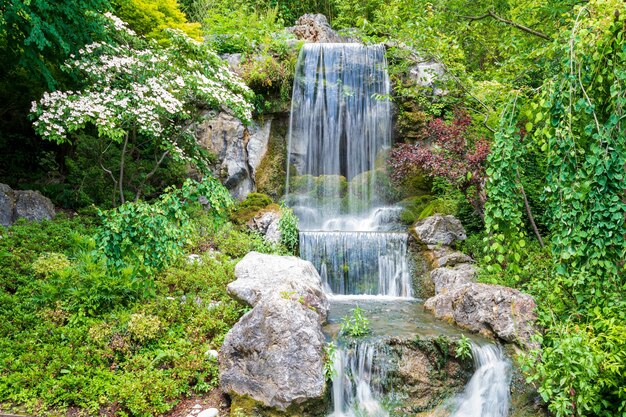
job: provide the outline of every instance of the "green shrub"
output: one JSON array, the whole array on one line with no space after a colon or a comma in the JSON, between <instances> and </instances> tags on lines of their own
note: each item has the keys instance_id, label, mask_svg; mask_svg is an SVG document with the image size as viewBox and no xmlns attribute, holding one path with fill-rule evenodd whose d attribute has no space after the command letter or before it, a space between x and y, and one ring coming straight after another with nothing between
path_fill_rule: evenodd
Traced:
<instances>
[{"instance_id":1,"label":"green shrub","mask_svg":"<svg viewBox=\"0 0 626 417\"><path fill-rule=\"evenodd\" d=\"M182 255L185 245L191 243L190 238L192 229L190 217L185 211L190 201L197 201L201 195L207 198L210 212L213 218L224 218L233 201L226 188L213 178L208 178L199 183L188 179L181 189L174 189L162 195L159 201L151 204L143 202L126 203L101 215L103 224L96 237L97 244L110 263L118 268L127 265L133 265L148 271L161 269L170 265Z\"/></svg>"},{"instance_id":2,"label":"green shrub","mask_svg":"<svg viewBox=\"0 0 626 417\"><path fill-rule=\"evenodd\" d=\"M39 256L32 265L32 268L35 274L43 277L47 277L57 272L64 270L70 266L70 262L66 255L59 253L51 252L53 253L45 253Z\"/></svg>"},{"instance_id":3,"label":"green shrub","mask_svg":"<svg viewBox=\"0 0 626 417\"><path fill-rule=\"evenodd\" d=\"M273 203L272 199L267 195L260 193L249 193L244 200L237 204L231 212L230 218L232 222L238 225L244 225L254 217L261 210L267 207Z\"/></svg>"},{"instance_id":4,"label":"green shrub","mask_svg":"<svg viewBox=\"0 0 626 417\"><path fill-rule=\"evenodd\" d=\"M357 306L353 309L351 311L350 315L345 316L342 320L340 328L340 333L343 335L355 338L362 337L370 333L371 331L370 327L369 320L365 317L361 308Z\"/></svg>"},{"instance_id":5,"label":"green shrub","mask_svg":"<svg viewBox=\"0 0 626 417\"><path fill-rule=\"evenodd\" d=\"M142 313L136 313L131 315L128 324L128 331L133 339L141 343L155 339L162 327L161 321L158 317L151 315L146 315Z\"/></svg>"},{"instance_id":6,"label":"green shrub","mask_svg":"<svg viewBox=\"0 0 626 417\"><path fill-rule=\"evenodd\" d=\"M298 223L298 219L295 215L292 210L284 206L281 209L281 216L279 222L279 229L281 233L280 243L294 256L297 252L299 242Z\"/></svg>"}]
</instances>

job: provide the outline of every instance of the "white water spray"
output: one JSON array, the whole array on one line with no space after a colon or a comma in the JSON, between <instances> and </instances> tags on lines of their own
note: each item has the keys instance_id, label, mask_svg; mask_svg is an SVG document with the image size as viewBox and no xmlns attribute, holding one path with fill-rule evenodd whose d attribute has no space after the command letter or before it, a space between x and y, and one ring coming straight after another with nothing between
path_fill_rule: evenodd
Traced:
<instances>
[{"instance_id":1,"label":"white water spray","mask_svg":"<svg viewBox=\"0 0 626 417\"><path fill-rule=\"evenodd\" d=\"M464 392L457 400L455 410L451 417L508 417L510 398L509 388L511 380L511 365L504 355L500 346L492 344L482 346L472 345L472 351L476 370L466 387Z\"/></svg>"}]
</instances>

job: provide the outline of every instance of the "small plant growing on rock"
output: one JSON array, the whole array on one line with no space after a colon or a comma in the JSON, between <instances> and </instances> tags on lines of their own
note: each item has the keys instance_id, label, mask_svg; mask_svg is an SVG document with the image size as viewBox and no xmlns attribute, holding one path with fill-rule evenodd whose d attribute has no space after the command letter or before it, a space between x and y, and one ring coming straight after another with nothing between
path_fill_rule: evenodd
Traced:
<instances>
[{"instance_id":1,"label":"small plant growing on rock","mask_svg":"<svg viewBox=\"0 0 626 417\"><path fill-rule=\"evenodd\" d=\"M281 207L282 214L279 223L279 229L281 233L280 243L291 253L295 255L297 251L297 247L299 242L298 225L298 219L295 215L292 210L284 206Z\"/></svg>"},{"instance_id":2,"label":"small plant growing on rock","mask_svg":"<svg viewBox=\"0 0 626 417\"><path fill-rule=\"evenodd\" d=\"M365 336L371 332L369 320L363 315L363 310L358 306L351 310L351 314L344 317L341 324L340 331L342 335L346 335L354 338L361 337Z\"/></svg>"},{"instance_id":3,"label":"small plant growing on rock","mask_svg":"<svg viewBox=\"0 0 626 417\"><path fill-rule=\"evenodd\" d=\"M470 341L463 333L458 341L457 347L455 351L455 358L463 360L468 360L472 358L472 347Z\"/></svg>"},{"instance_id":4,"label":"small plant growing on rock","mask_svg":"<svg viewBox=\"0 0 626 417\"><path fill-rule=\"evenodd\" d=\"M335 356L337 354L336 349L336 345L332 342L328 342L324 347L324 365L323 369L325 378L327 381L331 381L337 374L336 370L334 366Z\"/></svg>"}]
</instances>

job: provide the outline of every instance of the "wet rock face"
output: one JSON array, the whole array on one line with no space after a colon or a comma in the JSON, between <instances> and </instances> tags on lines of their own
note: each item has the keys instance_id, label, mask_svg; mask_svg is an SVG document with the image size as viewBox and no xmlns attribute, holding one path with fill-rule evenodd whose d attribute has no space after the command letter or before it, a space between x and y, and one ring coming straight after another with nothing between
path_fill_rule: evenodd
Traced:
<instances>
[{"instance_id":1,"label":"wet rock face","mask_svg":"<svg viewBox=\"0 0 626 417\"><path fill-rule=\"evenodd\" d=\"M325 387L322 352L325 342L318 320L318 314L296 300L286 299L279 296L272 296L263 299L235 325L226 337L221 351L220 369L221 387L227 392L250 397L267 406L285 410L293 404L305 402L311 399L323 396Z\"/></svg>"},{"instance_id":2,"label":"wet rock face","mask_svg":"<svg viewBox=\"0 0 626 417\"><path fill-rule=\"evenodd\" d=\"M304 415L298 407L321 399L325 391L325 380L323 371L325 339L321 329L328 313L328 301L322 289L320 276L311 263L295 257L285 257L251 252L238 263L235 269L236 280L228 286L229 292L254 307L226 335L220 356L220 381L222 389L238 399L247 398L252 404L245 408L252 415L275 415L274 411L249 411L268 407L286 412L280 415Z\"/></svg>"},{"instance_id":3,"label":"wet rock face","mask_svg":"<svg viewBox=\"0 0 626 417\"><path fill-rule=\"evenodd\" d=\"M44 196L39 191L21 190L12 190L7 184L0 184L0 225L5 226L9 226L20 218L24 218L33 221L50 220L55 217L55 210L51 200Z\"/></svg>"},{"instance_id":4,"label":"wet rock face","mask_svg":"<svg viewBox=\"0 0 626 417\"><path fill-rule=\"evenodd\" d=\"M306 14L297 19L295 26L287 29L295 35L297 39L315 43L338 43L350 41L335 32L329 24L326 17L322 14Z\"/></svg>"},{"instance_id":5,"label":"wet rock face","mask_svg":"<svg viewBox=\"0 0 626 417\"><path fill-rule=\"evenodd\" d=\"M204 120L196 129L195 136L201 146L215 155L218 161L213 168L215 174L219 177L235 198L242 199L249 193L256 190L255 178L257 170L267 151L271 124L270 118L261 124L254 123L246 128L240 120L224 112L217 113L207 112Z\"/></svg>"},{"instance_id":6,"label":"wet rock face","mask_svg":"<svg viewBox=\"0 0 626 417\"><path fill-rule=\"evenodd\" d=\"M427 245L440 245L451 246L457 241L461 241L466 239L466 233L460 221L451 215L443 216L438 214L424 219L416 223L414 227L415 232L418 239Z\"/></svg>"},{"instance_id":7,"label":"wet rock face","mask_svg":"<svg viewBox=\"0 0 626 417\"><path fill-rule=\"evenodd\" d=\"M437 318L449 321L459 326L482 334L486 336L498 338L528 348L536 347L530 338L538 331L535 326L536 316L536 305L532 297L517 290L502 286L477 283L467 283L452 287L427 300L424 307L433 313Z\"/></svg>"},{"instance_id":8,"label":"wet rock face","mask_svg":"<svg viewBox=\"0 0 626 417\"><path fill-rule=\"evenodd\" d=\"M388 341L391 361L388 376L388 385L401 400L402 406L395 412L410 414L432 409L444 399L462 391L472 372L471 362L458 360L454 355L457 341L444 337L439 338L421 338L410 340L399 338L393 338Z\"/></svg>"}]
</instances>

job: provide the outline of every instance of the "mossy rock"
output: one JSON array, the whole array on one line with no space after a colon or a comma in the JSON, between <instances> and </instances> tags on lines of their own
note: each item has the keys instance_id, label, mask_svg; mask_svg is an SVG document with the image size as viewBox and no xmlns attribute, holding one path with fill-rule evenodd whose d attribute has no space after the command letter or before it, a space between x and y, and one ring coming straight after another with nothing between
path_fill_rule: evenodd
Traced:
<instances>
[{"instance_id":1,"label":"mossy rock","mask_svg":"<svg viewBox=\"0 0 626 417\"><path fill-rule=\"evenodd\" d=\"M349 188L350 195L362 198L366 197L373 198L370 204L382 204L394 202L398 199L398 194L392 183L390 178L385 170L379 169L364 172L356 176L350 181ZM370 190L374 192L369 197L367 194Z\"/></svg>"},{"instance_id":2,"label":"mossy rock","mask_svg":"<svg viewBox=\"0 0 626 417\"><path fill-rule=\"evenodd\" d=\"M403 209L400 215L400 218L403 223L407 225L412 225L419 219L421 214L427 206L434 198L432 195L421 195L418 196L407 198L401 201L399 204Z\"/></svg>"},{"instance_id":3,"label":"mossy rock","mask_svg":"<svg viewBox=\"0 0 626 417\"><path fill-rule=\"evenodd\" d=\"M245 199L238 204L231 212L231 221L238 225L243 225L250 221L254 217L263 209L274 203L273 201L268 195L261 193L250 193Z\"/></svg>"},{"instance_id":4,"label":"mossy rock","mask_svg":"<svg viewBox=\"0 0 626 417\"><path fill-rule=\"evenodd\" d=\"M301 404L293 404L284 411L274 408L268 407L261 403L247 396L232 395L231 398L232 399L230 417L326 417L330 412L331 402L328 388L326 394L323 398L309 400Z\"/></svg>"},{"instance_id":5,"label":"mossy rock","mask_svg":"<svg viewBox=\"0 0 626 417\"><path fill-rule=\"evenodd\" d=\"M275 117L272 121L268 145L268 149L256 172L255 181L258 192L266 194L277 200L283 196L286 182L287 137L288 131L288 118L284 117Z\"/></svg>"},{"instance_id":6,"label":"mossy rock","mask_svg":"<svg viewBox=\"0 0 626 417\"><path fill-rule=\"evenodd\" d=\"M289 193L302 194L312 191L316 190L316 177L307 173L306 175L302 175L290 176L289 183Z\"/></svg>"},{"instance_id":7,"label":"mossy rock","mask_svg":"<svg viewBox=\"0 0 626 417\"><path fill-rule=\"evenodd\" d=\"M320 197L330 196L331 197L341 197L345 195L347 191L348 187L348 182L344 176L336 175L322 175L317 177L315 181L316 185L316 195Z\"/></svg>"},{"instance_id":8,"label":"mossy rock","mask_svg":"<svg viewBox=\"0 0 626 417\"><path fill-rule=\"evenodd\" d=\"M400 181L396 181L394 184L399 195L403 198L426 195L430 195L432 192L432 178L428 176L420 169L416 169L407 175Z\"/></svg>"}]
</instances>

